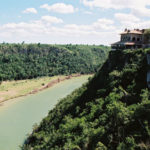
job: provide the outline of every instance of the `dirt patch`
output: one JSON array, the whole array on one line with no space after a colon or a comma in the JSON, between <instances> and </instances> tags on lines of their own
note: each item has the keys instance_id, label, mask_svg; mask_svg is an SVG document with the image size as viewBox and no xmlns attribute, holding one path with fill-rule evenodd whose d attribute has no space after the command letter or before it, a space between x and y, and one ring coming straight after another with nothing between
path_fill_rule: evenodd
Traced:
<instances>
[{"instance_id":1,"label":"dirt patch","mask_svg":"<svg viewBox=\"0 0 150 150\"><path fill-rule=\"evenodd\" d=\"M15 98L16 98L29 95L30 94L34 94L40 92L38 91L43 91L43 90L51 87L55 85L56 84L57 84L66 80L68 80L74 77L78 77L82 75L80 74L73 74L75 75L64 76L60 76L54 79L52 79L49 83L44 82L46 83L41 84L35 88L36 87L32 88L31 87L31 91L29 90L26 93L21 91L20 89L21 87L24 91L24 88L21 86L25 86L22 84L20 87L20 83L22 83L20 80L18 84L18 81L13 81L13 83L11 83L11 89L8 85L8 90L6 87L6 90L0 91L0 107L3 103L3 102L14 99ZM12 89L12 85L16 85L17 83L19 86L17 90L15 88L14 90L14 86ZM7 85L7 81L3 83L5 84L3 85ZM26 82L24 83L28 82L31 83L28 81L23 81L23 83ZM9 86L10 85L9 83L11 82L8 82ZM29 84L27 87L29 86L29 88L30 88ZM48 80L46 81L48 82ZM32 83L33 85L33 82Z\"/></svg>"},{"instance_id":2,"label":"dirt patch","mask_svg":"<svg viewBox=\"0 0 150 150\"><path fill-rule=\"evenodd\" d=\"M58 83L62 82L63 81L71 79L73 77L77 77L82 76L80 74L76 74L74 75L70 75L62 78L58 78L50 82L46 85L41 88L37 89L35 89L28 94L34 94L38 92L51 87Z\"/></svg>"}]
</instances>

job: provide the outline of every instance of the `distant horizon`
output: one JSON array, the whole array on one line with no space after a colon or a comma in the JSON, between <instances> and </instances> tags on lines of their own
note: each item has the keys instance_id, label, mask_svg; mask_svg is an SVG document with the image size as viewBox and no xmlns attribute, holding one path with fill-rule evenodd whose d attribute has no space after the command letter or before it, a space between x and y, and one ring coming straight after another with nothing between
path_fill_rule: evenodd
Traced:
<instances>
[{"instance_id":1,"label":"distant horizon","mask_svg":"<svg viewBox=\"0 0 150 150\"><path fill-rule=\"evenodd\" d=\"M0 44L21 44L19 45L24 44L28 44L26 45L31 44L39 44L43 45L41 44L45 45L43 44L50 45L71 45L69 44L74 45L84 45L95 46L93 45L98 46L108 46L108 47L112 45L97 44L90 44L82 43L84 44L80 43L43 43L39 42L31 43L33 42L29 43L22 41L24 42L17 42L19 43L15 42L7 42L3 41L5 42L0 42Z\"/></svg>"},{"instance_id":2,"label":"distant horizon","mask_svg":"<svg viewBox=\"0 0 150 150\"><path fill-rule=\"evenodd\" d=\"M55 44L65 44L69 43L73 44L96 45L105 45L110 46L110 44L115 42L119 40L119 33L126 28L130 29L139 28L139 29L150 28L150 1L146 0L119 0L79 0L76 1L72 0L57 0L53 1L47 0L32 0L28 1L22 0L23 1L15 0L12 1L6 0L1 2L0 9L0 21L0 43L17 43L22 43L23 40L26 43L32 43Z\"/></svg>"}]
</instances>

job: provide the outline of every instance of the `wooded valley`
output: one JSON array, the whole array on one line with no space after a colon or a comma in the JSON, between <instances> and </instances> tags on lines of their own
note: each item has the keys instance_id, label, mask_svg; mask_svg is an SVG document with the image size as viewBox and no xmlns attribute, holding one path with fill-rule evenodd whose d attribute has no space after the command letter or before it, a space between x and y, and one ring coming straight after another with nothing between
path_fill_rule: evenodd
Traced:
<instances>
[{"instance_id":1,"label":"wooded valley","mask_svg":"<svg viewBox=\"0 0 150 150\"><path fill-rule=\"evenodd\" d=\"M2 43L4 44L0 44L0 81L9 80L13 80L30 79L43 76L66 75L77 73L84 74L95 73L107 57L109 49L111 48L105 46L101 46L77 45L60 45L36 44L12 44Z\"/></svg>"}]
</instances>

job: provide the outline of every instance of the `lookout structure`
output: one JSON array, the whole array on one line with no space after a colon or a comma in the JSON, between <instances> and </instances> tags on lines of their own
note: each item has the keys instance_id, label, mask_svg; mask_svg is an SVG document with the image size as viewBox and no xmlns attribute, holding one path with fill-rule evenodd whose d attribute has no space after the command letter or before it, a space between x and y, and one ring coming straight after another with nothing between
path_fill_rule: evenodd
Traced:
<instances>
[{"instance_id":1,"label":"lookout structure","mask_svg":"<svg viewBox=\"0 0 150 150\"><path fill-rule=\"evenodd\" d=\"M124 32L123 32L119 35L121 35L120 41L112 44L111 45L112 50L116 50L131 49L141 48L150 47L150 40L145 39L145 35L144 37L145 34L144 34L146 30L145 29L139 30L141 29L128 30L130 29L125 29Z\"/></svg>"}]
</instances>

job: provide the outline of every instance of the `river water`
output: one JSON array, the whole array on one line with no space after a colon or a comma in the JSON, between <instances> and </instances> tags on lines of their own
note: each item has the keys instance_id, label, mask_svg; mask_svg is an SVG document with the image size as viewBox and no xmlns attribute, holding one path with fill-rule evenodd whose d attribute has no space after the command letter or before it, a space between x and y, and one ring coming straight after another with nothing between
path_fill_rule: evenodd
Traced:
<instances>
[{"instance_id":1,"label":"river water","mask_svg":"<svg viewBox=\"0 0 150 150\"><path fill-rule=\"evenodd\" d=\"M89 76L82 76L80 77L72 78L72 79L61 82L50 88L36 94L27 96L25 97L15 99L8 102L3 105L5 106L0 106L0 150L20 150L19 145L23 145L22 144L27 136L27 134L31 133L32 131L33 126L35 123L39 123L48 113L48 111L52 109L57 103L60 99L66 96L72 92L74 90L79 87L84 83L86 82Z\"/></svg>"}]
</instances>

